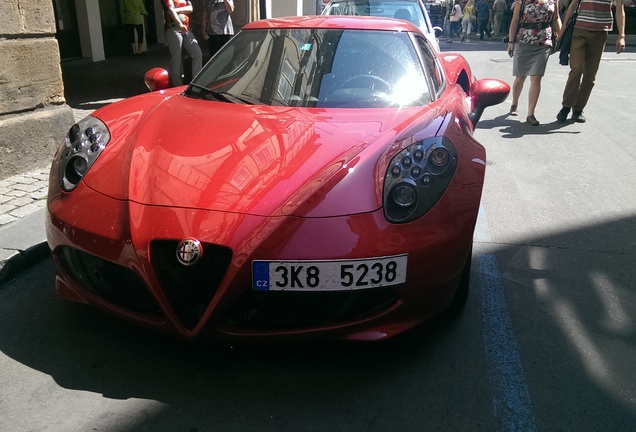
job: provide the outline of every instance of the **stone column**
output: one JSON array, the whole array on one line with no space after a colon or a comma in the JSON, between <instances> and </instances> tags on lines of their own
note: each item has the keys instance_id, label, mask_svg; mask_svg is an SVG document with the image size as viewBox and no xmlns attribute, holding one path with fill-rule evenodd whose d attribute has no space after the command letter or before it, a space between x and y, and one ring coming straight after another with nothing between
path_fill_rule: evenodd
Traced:
<instances>
[{"instance_id":1,"label":"stone column","mask_svg":"<svg viewBox=\"0 0 636 432\"><path fill-rule=\"evenodd\" d=\"M58 44L55 35L56 29L52 0L16 0L0 2L0 15L2 22L0 29L0 109L0 179L27 172L50 164L54 152L74 121L72 110L65 103Z\"/></svg>"}]
</instances>

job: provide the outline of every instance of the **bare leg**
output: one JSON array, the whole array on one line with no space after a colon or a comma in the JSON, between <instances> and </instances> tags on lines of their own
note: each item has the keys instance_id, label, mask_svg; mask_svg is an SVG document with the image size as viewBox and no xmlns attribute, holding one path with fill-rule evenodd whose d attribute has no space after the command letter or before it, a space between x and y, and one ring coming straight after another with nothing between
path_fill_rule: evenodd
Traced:
<instances>
[{"instance_id":1,"label":"bare leg","mask_svg":"<svg viewBox=\"0 0 636 432\"><path fill-rule=\"evenodd\" d=\"M528 116L534 115L534 112L537 104L541 89L541 82L542 76L535 76L530 76L530 85L528 99Z\"/></svg>"},{"instance_id":2,"label":"bare leg","mask_svg":"<svg viewBox=\"0 0 636 432\"><path fill-rule=\"evenodd\" d=\"M524 76L517 76L514 81L512 91L513 89L512 96L512 105L518 105L520 95L523 88L526 77Z\"/></svg>"}]
</instances>

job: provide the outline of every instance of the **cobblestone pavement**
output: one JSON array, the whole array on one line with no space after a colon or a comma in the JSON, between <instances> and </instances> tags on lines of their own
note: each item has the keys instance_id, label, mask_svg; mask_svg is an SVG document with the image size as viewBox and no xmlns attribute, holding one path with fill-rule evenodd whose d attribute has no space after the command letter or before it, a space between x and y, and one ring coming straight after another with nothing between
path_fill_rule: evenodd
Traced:
<instances>
[{"instance_id":1,"label":"cobblestone pavement","mask_svg":"<svg viewBox=\"0 0 636 432\"><path fill-rule=\"evenodd\" d=\"M37 211L44 208L48 189L48 184L49 166L29 172L13 176L0 181L0 227L8 224Z\"/></svg>"}]
</instances>

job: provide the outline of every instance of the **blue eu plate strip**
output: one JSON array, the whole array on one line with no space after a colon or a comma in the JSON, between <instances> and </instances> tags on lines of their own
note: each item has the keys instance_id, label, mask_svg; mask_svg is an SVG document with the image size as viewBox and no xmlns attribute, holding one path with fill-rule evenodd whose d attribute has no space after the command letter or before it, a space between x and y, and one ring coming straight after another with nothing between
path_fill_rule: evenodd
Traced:
<instances>
[{"instance_id":1,"label":"blue eu plate strip","mask_svg":"<svg viewBox=\"0 0 636 432\"><path fill-rule=\"evenodd\" d=\"M269 291L269 262L263 261L254 261L253 264L253 289L257 291Z\"/></svg>"}]
</instances>

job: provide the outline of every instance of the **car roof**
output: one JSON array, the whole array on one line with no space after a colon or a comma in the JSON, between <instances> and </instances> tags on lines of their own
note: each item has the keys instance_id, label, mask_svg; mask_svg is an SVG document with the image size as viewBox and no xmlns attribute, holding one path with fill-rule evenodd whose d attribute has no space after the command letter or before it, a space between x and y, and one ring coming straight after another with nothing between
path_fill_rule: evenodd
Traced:
<instances>
[{"instance_id":1,"label":"car roof","mask_svg":"<svg viewBox=\"0 0 636 432\"><path fill-rule=\"evenodd\" d=\"M242 28L246 30L253 29L286 28L295 28L299 29L304 28L347 29L370 30L407 32L421 32L413 23L398 19L364 16L335 15L333 16L294 16L256 21L248 24Z\"/></svg>"}]
</instances>

